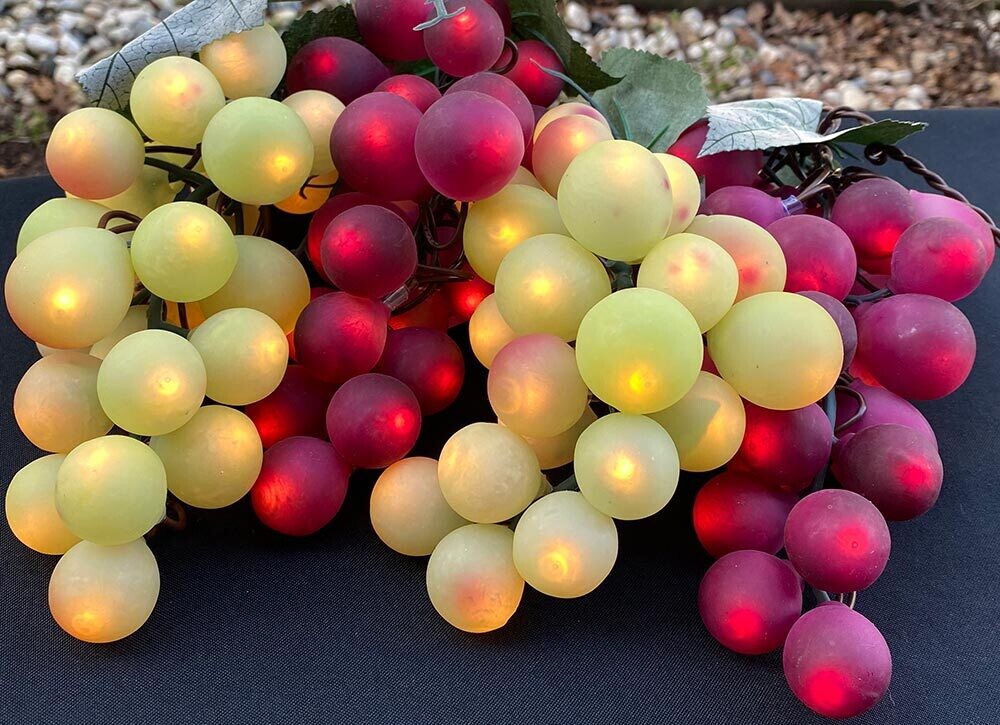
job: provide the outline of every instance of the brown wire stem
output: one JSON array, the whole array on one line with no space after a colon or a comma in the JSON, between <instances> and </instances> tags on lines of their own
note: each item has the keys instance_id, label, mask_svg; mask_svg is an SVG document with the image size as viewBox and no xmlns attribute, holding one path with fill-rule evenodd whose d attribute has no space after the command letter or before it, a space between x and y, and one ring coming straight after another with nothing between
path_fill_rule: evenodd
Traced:
<instances>
[{"instance_id":1,"label":"brown wire stem","mask_svg":"<svg viewBox=\"0 0 1000 725\"><path fill-rule=\"evenodd\" d=\"M104 214L99 220L97 226L102 229L107 229L109 223L115 219L123 219L136 224L142 221L142 218L129 212L122 210L113 210Z\"/></svg>"},{"instance_id":2,"label":"brown wire stem","mask_svg":"<svg viewBox=\"0 0 1000 725\"><path fill-rule=\"evenodd\" d=\"M505 37L504 40L504 46L511 52L511 58L507 63L499 67L494 66L491 70L491 72L501 75L505 74L514 68L518 60L518 50L516 44L512 39Z\"/></svg>"},{"instance_id":3,"label":"brown wire stem","mask_svg":"<svg viewBox=\"0 0 1000 725\"><path fill-rule=\"evenodd\" d=\"M147 533L147 537L152 537L157 535L161 531L168 529L177 532L183 531L187 526L188 518L186 509L179 501L172 497L168 497L166 504L166 509L164 518Z\"/></svg>"},{"instance_id":4,"label":"brown wire stem","mask_svg":"<svg viewBox=\"0 0 1000 725\"><path fill-rule=\"evenodd\" d=\"M864 395L859 391L846 385L836 385L835 390L855 399L858 404L858 410L846 420L834 428L835 435L839 434L862 419L867 411L867 404Z\"/></svg>"}]
</instances>

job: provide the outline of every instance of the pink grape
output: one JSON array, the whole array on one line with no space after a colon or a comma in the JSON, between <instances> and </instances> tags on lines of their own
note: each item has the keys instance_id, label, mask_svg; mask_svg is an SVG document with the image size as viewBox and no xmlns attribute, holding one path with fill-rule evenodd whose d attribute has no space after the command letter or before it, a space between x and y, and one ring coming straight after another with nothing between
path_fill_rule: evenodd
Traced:
<instances>
[{"instance_id":1,"label":"pink grape","mask_svg":"<svg viewBox=\"0 0 1000 725\"><path fill-rule=\"evenodd\" d=\"M907 229L900 237L891 257L889 288L898 293L912 292L932 295L952 302L970 295L981 282L987 270L986 254L974 231L965 224L948 218L938 217L918 222Z\"/></svg>"},{"instance_id":2,"label":"pink grape","mask_svg":"<svg viewBox=\"0 0 1000 725\"><path fill-rule=\"evenodd\" d=\"M860 380L853 380L848 387L857 391L863 396L866 404L866 412L860 419L838 433L839 438L835 448L842 446L854 435L872 426L891 424L906 426L924 434L932 440L937 448L936 436L926 418L909 402L884 388L869 385ZM855 415L859 408L859 402L851 395L838 389L837 394L837 423L838 427Z\"/></svg>"},{"instance_id":3,"label":"pink grape","mask_svg":"<svg viewBox=\"0 0 1000 725\"><path fill-rule=\"evenodd\" d=\"M700 543L711 556L718 557L734 551L749 549L775 554L783 547L784 526L788 515L797 500L795 494L777 489L741 473L726 471L715 476L698 491L693 508L693 525Z\"/></svg>"},{"instance_id":4,"label":"pink grape","mask_svg":"<svg viewBox=\"0 0 1000 725\"><path fill-rule=\"evenodd\" d=\"M851 491L839 489L824 489L808 495L794 506L786 522L784 536L786 552L790 561L800 575L811 585L831 593L846 593L866 589L882 574L888 561L891 544L889 531L883 516L873 504L862 496Z\"/></svg>"},{"instance_id":5,"label":"pink grape","mask_svg":"<svg viewBox=\"0 0 1000 725\"><path fill-rule=\"evenodd\" d=\"M380 92L368 94L348 105L334 124L331 137L331 150L334 163L345 182L358 191L389 201L404 199L421 199L428 194L429 189L418 164L414 148L415 136L423 114L412 104L396 94Z\"/></svg>"},{"instance_id":6,"label":"pink grape","mask_svg":"<svg viewBox=\"0 0 1000 725\"><path fill-rule=\"evenodd\" d=\"M783 644L789 631L799 617L802 607L802 590L800 580L787 562L769 554L756 551L738 551L728 554L712 564L703 577L698 591L698 609L703 622L711 635L724 646L740 654L757 655L773 651Z\"/></svg>"},{"instance_id":7,"label":"pink grape","mask_svg":"<svg viewBox=\"0 0 1000 725\"><path fill-rule=\"evenodd\" d=\"M321 245L321 258L324 271L333 284L343 291L357 296L378 299L398 290L413 275L417 265L417 249L415 239L408 225L396 214L380 206L362 204L342 213L326 228Z\"/></svg>"},{"instance_id":8,"label":"pink grape","mask_svg":"<svg viewBox=\"0 0 1000 725\"><path fill-rule=\"evenodd\" d=\"M858 355L873 376L885 388L905 398L923 400L937 399L953 393L968 377L975 359L976 343L973 329L967 318L953 305L936 297L916 294L903 294L890 297L877 303L860 318L858 325Z\"/></svg>"},{"instance_id":9,"label":"pink grape","mask_svg":"<svg viewBox=\"0 0 1000 725\"><path fill-rule=\"evenodd\" d=\"M788 487L798 490L809 483L823 468L829 459L833 438L832 426L823 409L816 405L788 411L773 411L745 401L746 431L741 446L731 463L735 469L745 471L773 487Z\"/></svg>"},{"instance_id":10,"label":"pink grape","mask_svg":"<svg viewBox=\"0 0 1000 725\"><path fill-rule=\"evenodd\" d=\"M290 95L303 90L319 90L332 94L344 104L348 104L363 95L369 93L390 75L388 68L367 48L353 41L338 37L322 37L308 43L299 50L288 65L286 79L287 93Z\"/></svg>"},{"instance_id":11,"label":"pink grape","mask_svg":"<svg viewBox=\"0 0 1000 725\"><path fill-rule=\"evenodd\" d=\"M388 310L381 302L353 296L343 292L332 292L313 299L300 314L294 333L294 345L297 358L313 375L326 382L340 384L354 376L371 371L377 363L384 349L387 333Z\"/></svg>"},{"instance_id":12,"label":"pink grape","mask_svg":"<svg viewBox=\"0 0 1000 725\"><path fill-rule=\"evenodd\" d=\"M332 197L314 213L310 221L307 236L307 256L318 273L327 281L322 267L321 254L321 247L323 236L327 228L335 218L345 211L363 205L377 205L395 213L405 220L405 216L396 204L379 200L374 197L358 192L346 192Z\"/></svg>"},{"instance_id":13,"label":"pink grape","mask_svg":"<svg viewBox=\"0 0 1000 725\"><path fill-rule=\"evenodd\" d=\"M542 67L562 73L565 69L559 56L548 46L537 40L524 40L516 42L518 57L514 67L504 74L522 90L532 104L546 108L555 101L564 86L563 81L545 72Z\"/></svg>"},{"instance_id":14,"label":"pink grape","mask_svg":"<svg viewBox=\"0 0 1000 725\"><path fill-rule=\"evenodd\" d=\"M962 223L971 228L982 245L986 254L986 263L987 269L991 266L995 257L996 245L990 228L983 218L966 204L942 195L909 190L909 194L913 203L915 212L915 221L921 221L934 217L946 217Z\"/></svg>"},{"instance_id":15,"label":"pink grape","mask_svg":"<svg viewBox=\"0 0 1000 725\"><path fill-rule=\"evenodd\" d=\"M722 214L740 217L753 222L762 227L766 227L779 220L787 217L787 212L781 200L762 191L748 186L726 186L713 191L702 203L699 209L699 214L706 215Z\"/></svg>"},{"instance_id":16,"label":"pink grape","mask_svg":"<svg viewBox=\"0 0 1000 725\"><path fill-rule=\"evenodd\" d=\"M842 719L860 715L874 707L888 691L892 672L891 654L884 638L875 626L861 614L838 602L825 602L801 616L791 627L785 640L782 658L785 677L794 694L802 703L821 716Z\"/></svg>"},{"instance_id":17,"label":"pink grape","mask_svg":"<svg viewBox=\"0 0 1000 725\"><path fill-rule=\"evenodd\" d=\"M373 91L392 93L401 97L413 104L423 114L435 101L441 98L441 92L435 85L425 78L416 75L406 74L392 76L381 83Z\"/></svg>"},{"instance_id":18,"label":"pink grape","mask_svg":"<svg viewBox=\"0 0 1000 725\"><path fill-rule=\"evenodd\" d=\"M424 414L429 415L442 411L454 402L461 390L465 375L464 359L460 348L449 336L440 330L421 327L411 327L390 332L383 355L375 370L402 381L413 391Z\"/></svg>"},{"instance_id":19,"label":"pink grape","mask_svg":"<svg viewBox=\"0 0 1000 725\"><path fill-rule=\"evenodd\" d=\"M384 468L401 459L411 450L419 436L422 420L419 405L412 391L401 381L383 374L370 373L351 378L341 386L331 399L326 418L327 430L331 442L342 458L354 467L371 469Z\"/></svg>"},{"instance_id":20,"label":"pink grape","mask_svg":"<svg viewBox=\"0 0 1000 725\"><path fill-rule=\"evenodd\" d=\"M831 213L831 221L847 233L857 252L860 261L888 259L901 235L915 220L914 206L906 189L896 182L886 178L869 178L851 185L838 196ZM862 264L863 268L873 271L881 271Z\"/></svg>"},{"instance_id":21,"label":"pink grape","mask_svg":"<svg viewBox=\"0 0 1000 725\"><path fill-rule=\"evenodd\" d=\"M378 55L388 59L399 61L415 61L426 57L422 33L412 29L428 19L434 12L423 0L355 0L352 4L357 19L358 29L366 45Z\"/></svg>"},{"instance_id":22,"label":"pink grape","mask_svg":"<svg viewBox=\"0 0 1000 725\"><path fill-rule=\"evenodd\" d=\"M848 236L839 227L823 218L809 215L794 215L776 221L768 226L767 230L776 240L781 247L785 257L787 268L785 291L793 292L812 291L821 292L841 301L850 293L854 285L858 262L856 253Z\"/></svg>"},{"instance_id":23,"label":"pink grape","mask_svg":"<svg viewBox=\"0 0 1000 725\"><path fill-rule=\"evenodd\" d=\"M464 91L446 95L432 106L421 118L416 132L415 147L419 168L436 191L449 198L462 201L478 201L496 193L512 179L524 153L524 141L520 123L507 106L490 96L477 92Z\"/></svg>"},{"instance_id":24,"label":"pink grape","mask_svg":"<svg viewBox=\"0 0 1000 725\"><path fill-rule=\"evenodd\" d=\"M497 12L485 0L445 0L445 6L450 13L464 6L464 10L455 16L443 20L423 31L425 49L429 57L443 72L456 77L465 77L487 70L497 62L504 48L504 26Z\"/></svg>"},{"instance_id":25,"label":"pink grape","mask_svg":"<svg viewBox=\"0 0 1000 725\"><path fill-rule=\"evenodd\" d=\"M535 118L531 103L520 89L507 77L490 72L483 72L459 80L446 91L445 95L463 91L475 91L492 97L506 105L516 117L523 130L526 147L531 141L535 123Z\"/></svg>"},{"instance_id":26,"label":"pink grape","mask_svg":"<svg viewBox=\"0 0 1000 725\"><path fill-rule=\"evenodd\" d=\"M708 131L708 121L702 120L686 129L674 143L668 148L667 153L679 157L688 163L705 182L705 190L708 195L721 188L731 186L752 186L757 182L759 173L764 163L763 151L738 151L719 153L701 157L698 156L706 140Z\"/></svg>"},{"instance_id":27,"label":"pink grape","mask_svg":"<svg viewBox=\"0 0 1000 725\"><path fill-rule=\"evenodd\" d=\"M797 293L819 303L830 315L838 326L844 346L844 358L843 369L847 369L855 357L857 346L857 328L853 316L843 303L831 296L822 292L814 291L804 291Z\"/></svg>"},{"instance_id":28,"label":"pink grape","mask_svg":"<svg viewBox=\"0 0 1000 725\"><path fill-rule=\"evenodd\" d=\"M321 381L313 376L301 365L289 365L281 382L273 392L261 400L245 406L244 412L255 425L265 449L287 438L297 436L324 437L326 433L325 420L327 406L335 390L335 386Z\"/></svg>"}]
</instances>

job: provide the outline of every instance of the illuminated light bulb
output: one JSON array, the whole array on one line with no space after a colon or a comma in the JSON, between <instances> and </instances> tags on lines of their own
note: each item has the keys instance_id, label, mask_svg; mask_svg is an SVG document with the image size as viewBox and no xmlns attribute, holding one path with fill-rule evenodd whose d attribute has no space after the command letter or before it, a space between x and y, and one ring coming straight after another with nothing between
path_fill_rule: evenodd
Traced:
<instances>
[{"instance_id":1,"label":"illuminated light bulb","mask_svg":"<svg viewBox=\"0 0 1000 725\"><path fill-rule=\"evenodd\" d=\"M742 397L762 407L777 410L797 409L815 402L832 389L841 371L844 353L840 332L835 322L820 305L800 295L782 292L769 292L756 295L737 303L708 334L708 350L721 375Z\"/></svg>"},{"instance_id":2,"label":"illuminated light bulb","mask_svg":"<svg viewBox=\"0 0 1000 725\"><path fill-rule=\"evenodd\" d=\"M468 523L448 506L439 487L437 473L437 461L423 457L413 457L401 460L391 465L381 474L373 487L370 502L370 517L375 532L384 543L396 552L410 556L429 556L438 544L447 534Z\"/></svg>"},{"instance_id":3,"label":"illuminated light bulb","mask_svg":"<svg viewBox=\"0 0 1000 725\"><path fill-rule=\"evenodd\" d=\"M108 417L124 430L140 435L161 435L175 430L192 418L203 401L206 388L206 369L201 357L191 343L179 336L162 330L144 330L126 337L110 350L100 367L97 384L99 400Z\"/></svg>"},{"instance_id":4,"label":"illuminated light bulb","mask_svg":"<svg viewBox=\"0 0 1000 725\"><path fill-rule=\"evenodd\" d=\"M600 142L612 140L613 136L606 122L596 120L588 116L576 114L572 114L555 119L545 127L545 131L535 137L531 152L531 163L534 174L548 193L555 196L567 167L580 153Z\"/></svg>"},{"instance_id":5,"label":"illuminated light bulb","mask_svg":"<svg viewBox=\"0 0 1000 725\"><path fill-rule=\"evenodd\" d=\"M771 234L753 222L738 217L726 215L697 216L685 231L710 239L728 252L735 262L739 273L739 285L736 302L757 294L784 290L788 268L781 247Z\"/></svg>"},{"instance_id":6,"label":"illuminated light bulb","mask_svg":"<svg viewBox=\"0 0 1000 725\"><path fill-rule=\"evenodd\" d=\"M537 334L517 338L502 349L494 359L487 381L488 398L494 411L507 427L518 433L539 437L551 437L568 430L581 416L587 405L589 392L578 371L573 350L569 345L553 335Z\"/></svg>"},{"instance_id":7,"label":"illuminated light bulb","mask_svg":"<svg viewBox=\"0 0 1000 725\"><path fill-rule=\"evenodd\" d=\"M32 444L45 451L67 453L81 443L106 434L113 425L101 407L97 392L97 380L100 360L82 353L63 351L44 357L29 368L18 385L13 398L14 415L20 429Z\"/></svg>"},{"instance_id":8,"label":"illuminated light bulb","mask_svg":"<svg viewBox=\"0 0 1000 725\"><path fill-rule=\"evenodd\" d=\"M475 275L472 279L462 282L452 282L445 286L442 292L447 300L450 309L449 324L454 325L468 321L485 298L494 292L494 285ZM462 271L469 271L468 264L463 264Z\"/></svg>"},{"instance_id":9,"label":"illuminated light bulb","mask_svg":"<svg viewBox=\"0 0 1000 725\"><path fill-rule=\"evenodd\" d=\"M597 396L620 411L639 414L656 412L674 404L689 391L697 379L703 357L703 347L697 322L682 304L668 295L656 290L637 288L618 291L597 303L585 316L580 326L576 347L577 364L584 381Z\"/></svg>"},{"instance_id":10,"label":"illuminated light bulb","mask_svg":"<svg viewBox=\"0 0 1000 725\"><path fill-rule=\"evenodd\" d=\"M807 405L801 408L784 411L769 410L747 402L745 408L746 430L738 451L731 461L735 467L770 485L797 491L810 483L829 461L834 437L832 424L819 405Z\"/></svg>"},{"instance_id":11,"label":"illuminated light bulb","mask_svg":"<svg viewBox=\"0 0 1000 725\"><path fill-rule=\"evenodd\" d=\"M527 443L513 432L497 424L475 423L461 429L451 436L442 449L439 461L438 474L441 491L451 508L464 518L479 523L494 523L508 520L524 510L533 500L539 485L540 469L537 458Z\"/></svg>"},{"instance_id":12,"label":"illuminated light bulb","mask_svg":"<svg viewBox=\"0 0 1000 725\"><path fill-rule=\"evenodd\" d=\"M739 284L738 270L731 256L719 245L707 238L687 232L668 237L654 247L642 262L637 278L637 286L656 289L671 295L679 301L693 314L702 333L710 330L729 310L735 301Z\"/></svg>"},{"instance_id":13,"label":"illuminated light bulb","mask_svg":"<svg viewBox=\"0 0 1000 725\"><path fill-rule=\"evenodd\" d=\"M428 328L412 327L407 329L391 331L388 336L385 350L376 370L403 382L412 390L420 405L421 412L426 416L442 411L454 402L460 393L465 377L465 367L462 351L452 338L442 331Z\"/></svg>"},{"instance_id":14,"label":"illuminated light bulb","mask_svg":"<svg viewBox=\"0 0 1000 725\"><path fill-rule=\"evenodd\" d=\"M510 183L511 184L519 184L542 190L544 190L537 178L532 173L532 172L520 165L515 172L515 174Z\"/></svg>"},{"instance_id":15,"label":"illuminated light bulb","mask_svg":"<svg viewBox=\"0 0 1000 725\"><path fill-rule=\"evenodd\" d=\"M44 554L62 554L79 541L80 537L70 531L59 515L55 505L55 487L59 468L65 459L64 455L53 454L32 461L17 472L7 488L4 507L10 529L17 539L27 547Z\"/></svg>"},{"instance_id":16,"label":"illuminated light bulb","mask_svg":"<svg viewBox=\"0 0 1000 725\"><path fill-rule=\"evenodd\" d=\"M412 104L423 113L437 100L442 97L441 91L430 81L420 76L409 74L394 75L383 81L375 88L373 92L386 92L398 95ZM421 10L420 14L423 15L423 9L420 5Z\"/></svg>"},{"instance_id":17,"label":"illuminated light bulb","mask_svg":"<svg viewBox=\"0 0 1000 725\"><path fill-rule=\"evenodd\" d=\"M94 344L89 350L89 354L94 357L103 360L112 347L126 337L134 333L147 329L148 323L147 317L149 305L137 305L130 308L122 321L112 333Z\"/></svg>"},{"instance_id":18,"label":"illuminated light bulb","mask_svg":"<svg viewBox=\"0 0 1000 725\"><path fill-rule=\"evenodd\" d=\"M345 107L337 97L325 92L313 90L305 90L293 94L284 99L283 103L296 112L306 125L314 146L314 156L311 174L332 176L328 183L334 183L339 176L336 172L330 149L330 138L333 127Z\"/></svg>"},{"instance_id":19,"label":"illuminated light bulb","mask_svg":"<svg viewBox=\"0 0 1000 725\"><path fill-rule=\"evenodd\" d=\"M144 164L145 150L141 134L124 116L107 109L87 107L73 111L60 119L53 129L46 146L46 163L53 178L60 187L73 196L85 199L104 199L123 192L138 178Z\"/></svg>"},{"instance_id":20,"label":"illuminated light bulb","mask_svg":"<svg viewBox=\"0 0 1000 725\"><path fill-rule=\"evenodd\" d=\"M340 175L335 170L326 174L310 178L303 187L286 198L274 204L275 207L289 214L301 215L310 214L316 211L328 201L333 187Z\"/></svg>"},{"instance_id":21,"label":"illuminated light bulb","mask_svg":"<svg viewBox=\"0 0 1000 725\"><path fill-rule=\"evenodd\" d=\"M106 643L121 639L135 632L147 621L157 601L160 584L159 570L155 558L142 538L121 545L103 546L87 541L78 543L62 556L52 572L48 590L49 608L57 624L73 637L90 643Z\"/></svg>"},{"instance_id":22,"label":"illuminated light bulb","mask_svg":"<svg viewBox=\"0 0 1000 725\"><path fill-rule=\"evenodd\" d=\"M221 86L210 70L196 60L180 56L169 56L154 61L140 71L134 80L129 98L129 107L138 126L150 139L164 144L193 147L200 143L208 122L225 104L225 97Z\"/></svg>"},{"instance_id":23,"label":"illuminated light bulb","mask_svg":"<svg viewBox=\"0 0 1000 725\"><path fill-rule=\"evenodd\" d=\"M665 236L669 237L685 231L693 220L697 213L701 202L701 185L697 174L691 166L682 158L664 153L653 154L666 172L673 199L671 219Z\"/></svg>"},{"instance_id":24,"label":"illuminated light bulb","mask_svg":"<svg viewBox=\"0 0 1000 725\"><path fill-rule=\"evenodd\" d=\"M575 447L574 470L580 491L590 504L603 513L614 518L632 520L651 516L667 504L676 491L680 471L677 450L669 434L654 421L642 416L614 413L598 419L581 434Z\"/></svg>"},{"instance_id":25,"label":"illuminated light bulb","mask_svg":"<svg viewBox=\"0 0 1000 725\"><path fill-rule=\"evenodd\" d=\"M513 534L507 526L472 524L457 529L446 535L436 546L428 562L426 577L427 590L432 604L437 612L452 626L469 633L482 633L495 630L505 625L517 609L523 593L524 581L515 567L512 557Z\"/></svg>"},{"instance_id":26,"label":"illuminated light bulb","mask_svg":"<svg viewBox=\"0 0 1000 725\"><path fill-rule=\"evenodd\" d=\"M757 550L775 555L784 545L784 527L790 511L797 501L795 493L776 488L768 479L756 479L736 470L727 470L713 477L698 491L692 511L694 529L700 543L709 555L717 557L739 550Z\"/></svg>"},{"instance_id":27,"label":"illuminated light bulb","mask_svg":"<svg viewBox=\"0 0 1000 725\"><path fill-rule=\"evenodd\" d=\"M229 405L244 405L258 401L272 392L280 383L288 363L288 340L280 326L264 313L248 308L234 308L215 313L190 334L190 342L204 362L207 378L206 395L215 401Z\"/></svg>"},{"instance_id":28,"label":"illuminated light bulb","mask_svg":"<svg viewBox=\"0 0 1000 725\"><path fill-rule=\"evenodd\" d=\"M533 39L517 41L516 45L518 54L516 64L504 75L516 84L534 105L546 107L552 104L560 94L564 84L562 80L547 73L544 69L549 69L562 73L565 69L559 55L545 43Z\"/></svg>"},{"instance_id":29,"label":"illuminated light bulb","mask_svg":"<svg viewBox=\"0 0 1000 725\"><path fill-rule=\"evenodd\" d=\"M285 80L287 93L293 93L310 89L326 91L350 106L355 100L371 93L379 84L390 76L389 69L373 52L363 45L345 38L328 36L317 38L305 44L291 59Z\"/></svg>"},{"instance_id":30,"label":"illuminated light bulb","mask_svg":"<svg viewBox=\"0 0 1000 725\"><path fill-rule=\"evenodd\" d=\"M279 386L268 397L244 407L244 412L254 422L264 447L268 448L281 440L295 436L309 436L319 438L326 436L326 412L335 387L315 379L302 365L289 365Z\"/></svg>"},{"instance_id":31,"label":"illuminated light bulb","mask_svg":"<svg viewBox=\"0 0 1000 725\"><path fill-rule=\"evenodd\" d=\"M20 228L17 240L16 252L19 254L25 247L36 239L50 232L76 227L96 227L103 215L109 210L97 202L82 199L57 197L44 202L28 215Z\"/></svg>"},{"instance_id":32,"label":"illuminated light bulb","mask_svg":"<svg viewBox=\"0 0 1000 725\"><path fill-rule=\"evenodd\" d=\"M488 369L492 366L493 361L502 348L517 337L517 333L512 330L500 313L496 301L495 293L486 297L477 307L469 321L469 334L470 344L474 353L481 364Z\"/></svg>"},{"instance_id":33,"label":"illuminated light bulb","mask_svg":"<svg viewBox=\"0 0 1000 725\"><path fill-rule=\"evenodd\" d=\"M95 439L81 444L68 454L60 467L55 488L55 504L59 515L73 533L90 542L109 546L125 543L141 537L164 518L167 487L164 466L152 450L138 440L124 436L114 435Z\"/></svg>"},{"instance_id":34,"label":"illuminated light bulb","mask_svg":"<svg viewBox=\"0 0 1000 725\"><path fill-rule=\"evenodd\" d=\"M544 112L535 124L532 138L536 141L547 126L557 120L568 116L579 115L597 121L610 128L606 119L595 109L587 103L577 102L567 102L555 106Z\"/></svg>"},{"instance_id":35,"label":"illuminated light bulb","mask_svg":"<svg viewBox=\"0 0 1000 725\"><path fill-rule=\"evenodd\" d=\"M229 34L202 47L199 52L199 61L207 67L218 80L227 98L238 99L250 96L269 97L277 87L285 73L287 55L279 33L270 24L265 24L242 32Z\"/></svg>"},{"instance_id":36,"label":"illuminated light bulb","mask_svg":"<svg viewBox=\"0 0 1000 725\"><path fill-rule=\"evenodd\" d=\"M557 234L545 234L529 238L507 254L500 264L496 274L496 304L502 316L518 334L549 333L568 341L575 340L582 319L597 302L611 294L611 284L605 267L598 259L571 238Z\"/></svg>"},{"instance_id":37,"label":"illuminated light bulb","mask_svg":"<svg viewBox=\"0 0 1000 725\"><path fill-rule=\"evenodd\" d=\"M535 452L542 470L550 470L573 462L575 448L577 441L584 430L597 420L597 416L592 409L588 406L578 421L566 431L557 435L549 437L541 437L521 436ZM502 425L502 421L497 421Z\"/></svg>"},{"instance_id":38,"label":"illuminated light bulb","mask_svg":"<svg viewBox=\"0 0 1000 725\"><path fill-rule=\"evenodd\" d=\"M543 497L531 505L518 521L514 534L514 562L517 570L528 584L542 593L559 598L572 598L582 596L592 591L608 576L616 560L618 551L618 537L614 520L594 508L581 493L570 491L559 491Z\"/></svg>"},{"instance_id":39,"label":"illuminated light bulb","mask_svg":"<svg viewBox=\"0 0 1000 725\"><path fill-rule=\"evenodd\" d=\"M649 414L651 418L661 425L670 435L677 448L681 470L699 472L712 470L726 464L739 450L746 428L746 415L742 399L732 387L719 377L707 372L700 372L694 385L684 397L667 409Z\"/></svg>"},{"instance_id":40,"label":"illuminated light bulb","mask_svg":"<svg viewBox=\"0 0 1000 725\"><path fill-rule=\"evenodd\" d=\"M228 506L239 500L250 491L261 470L263 453L261 441L253 422L241 412L224 406L211 405L202 407L190 421L172 433L151 438L149 446L160 458L166 471L168 490L181 501L197 508L212 509Z\"/></svg>"}]
</instances>

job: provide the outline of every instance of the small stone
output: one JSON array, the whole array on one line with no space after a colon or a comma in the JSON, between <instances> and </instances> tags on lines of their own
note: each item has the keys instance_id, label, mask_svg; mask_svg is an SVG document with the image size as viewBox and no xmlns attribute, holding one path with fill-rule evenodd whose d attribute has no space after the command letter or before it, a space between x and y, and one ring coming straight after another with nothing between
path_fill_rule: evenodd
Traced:
<instances>
[{"instance_id":1,"label":"small stone","mask_svg":"<svg viewBox=\"0 0 1000 725\"><path fill-rule=\"evenodd\" d=\"M914 50L911 55L910 60L910 64L914 72L919 74L924 72L929 68L930 62L930 53L923 50Z\"/></svg>"},{"instance_id":2,"label":"small stone","mask_svg":"<svg viewBox=\"0 0 1000 725\"><path fill-rule=\"evenodd\" d=\"M913 79L913 73L908 69L901 69L891 73L890 82L894 85L908 85L912 83Z\"/></svg>"},{"instance_id":3,"label":"small stone","mask_svg":"<svg viewBox=\"0 0 1000 725\"><path fill-rule=\"evenodd\" d=\"M15 69L23 69L34 70L38 68L38 62L28 54L19 52L9 56L7 60L9 67Z\"/></svg>"},{"instance_id":4,"label":"small stone","mask_svg":"<svg viewBox=\"0 0 1000 725\"><path fill-rule=\"evenodd\" d=\"M718 29L717 23L712 20L706 20L699 29L699 35L703 38L711 37Z\"/></svg>"},{"instance_id":5,"label":"small stone","mask_svg":"<svg viewBox=\"0 0 1000 725\"><path fill-rule=\"evenodd\" d=\"M566 23L569 28L585 32L590 31L592 26L591 20L586 8L578 2L571 2L568 2L563 13L563 17Z\"/></svg>"},{"instance_id":6,"label":"small stone","mask_svg":"<svg viewBox=\"0 0 1000 725\"><path fill-rule=\"evenodd\" d=\"M919 110L924 107L916 101L908 98L902 98L895 101L892 106L894 110Z\"/></svg>"},{"instance_id":7,"label":"small stone","mask_svg":"<svg viewBox=\"0 0 1000 725\"><path fill-rule=\"evenodd\" d=\"M866 79L869 83L876 84L882 84L887 83L890 79L892 74L887 70L880 68L874 68L866 74Z\"/></svg>"},{"instance_id":8,"label":"small stone","mask_svg":"<svg viewBox=\"0 0 1000 725\"><path fill-rule=\"evenodd\" d=\"M735 8L722 16L719 21L721 26L729 28L744 27L747 25L747 11L743 8Z\"/></svg>"},{"instance_id":9,"label":"small stone","mask_svg":"<svg viewBox=\"0 0 1000 725\"><path fill-rule=\"evenodd\" d=\"M700 44L696 44L691 46L687 48L687 58L690 60L700 60L704 55L704 50Z\"/></svg>"},{"instance_id":10,"label":"small stone","mask_svg":"<svg viewBox=\"0 0 1000 725\"><path fill-rule=\"evenodd\" d=\"M867 93L855 86L849 84L842 90L843 104L859 110L863 110L868 108L870 104L870 99Z\"/></svg>"},{"instance_id":11,"label":"small stone","mask_svg":"<svg viewBox=\"0 0 1000 725\"><path fill-rule=\"evenodd\" d=\"M79 68L75 63L57 63L53 76L54 80L59 84L65 86L70 86L74 84L75 76Z\"/></svg>"},{"instance_id":12,"label":"small stone","mask_svg":"<svg viewBox=\"0 0 1000 725\"><path fill-rule=\"evenodd\" d=\"M57 40L51 36L40 33L33 32L28 34L25 39L25 43L27 50L37 57L46 57L54 55L58 52L59 44Z\"/></svg>"},{"instance_id":13,"label":"small stone","mask_svg":"<svg viewBox=\"0 0 1000 725\"><path fill-rule=\"evenodd\" d=\"M5 82L8 87L12 89L17 89L26 86L30 81L31 77L25 70L13 70L5 75Z\"/></svg>"},{"instance_id":14,"label":"small stone","mask_svg":"<svg viewBox=\"0 0 1000 725\"><path fill-rule=\"evenodd\" d=\"M778 48L765 42L758 50L759 57L761 61L766 67L771 65L781 58L782 54Z\"/></svg>"},{"instance_id":15,"label":"small stone","mask_svg":"<svg viewBox=\"0 0 1000 725\"><path fill-rule=\"evenodd\" d=\"M681 22L692 28L696 29L700 28L704 21L704 17L700 10L696 8L688 8L682 12L680 18Z\"/></svg>"},{"instance_id":16,"label":"small stone","mask_svg":"<svg viewBox=\"0 0 1000 725\"><path fill-rule=\"evenodd\" d=\"M723 26L714 34L714 41L720 48L727 48L733 46L735 43L735 33L730 28Z\"/></svg>"},{"instance_id":17,"label":"small stone","mask_svg":"<svg viewBox=\"0 0 1000 725\"><path fill-rule=\"evenodd\" d=\"M10 16L19 21L25 21L35 15L35 11L28 4L18 4L10 10Z\"/></svg>"}]
</instances>

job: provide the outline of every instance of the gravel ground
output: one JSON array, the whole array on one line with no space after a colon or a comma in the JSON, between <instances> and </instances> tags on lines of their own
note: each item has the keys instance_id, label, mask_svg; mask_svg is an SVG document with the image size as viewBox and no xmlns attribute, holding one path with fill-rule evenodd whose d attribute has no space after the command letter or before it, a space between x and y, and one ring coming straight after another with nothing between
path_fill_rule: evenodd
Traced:
<instances>
[{"instance_id":1,"label":"gravel ground","mask_svg":"<svg viewBox=\"0 0 1000 725\"><path fill-rule=\"evenodd\" d=\"M869 110L961 106L1000 105L1000 10L948 0L937 0L910 12L859 13L845 18L813 11L788 11L779 4L770 7L758 2L726 12L640 12L630 5L585 5L569 0L562 8L572 34L595 56L609 48L627 46L685 60L701 69L711 96L718 101L801 95ZM77 71L94 63L173 12L182 3L175 0L0 0L0 177L39 172L45 139L54 120L84 102L73 78ZM315 9L328 3L276 2L271 7L272 21L281 28L305 9Z\"/></svg>"}]
</instances>

